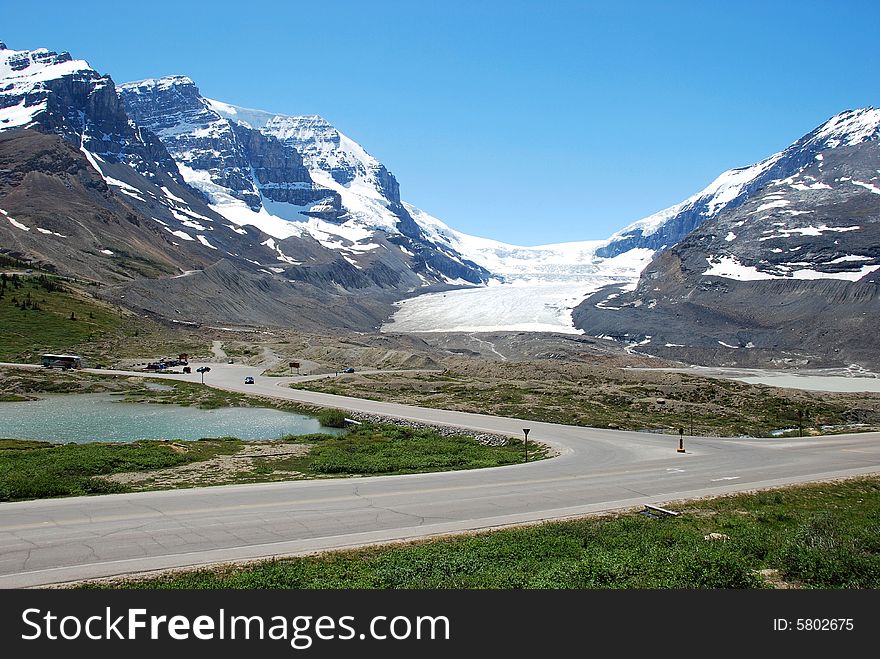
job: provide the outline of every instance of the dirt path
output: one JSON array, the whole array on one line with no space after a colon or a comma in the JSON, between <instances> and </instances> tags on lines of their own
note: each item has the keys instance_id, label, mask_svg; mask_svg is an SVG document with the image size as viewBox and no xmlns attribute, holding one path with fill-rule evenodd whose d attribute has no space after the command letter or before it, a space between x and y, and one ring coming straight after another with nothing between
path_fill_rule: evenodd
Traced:
<instances>
[{"instance_id":1,"label":"dirt path","mask_svg":"<svg viewBox=\"0 0 880 659\"><path fill-rule=\"evenodd\" d=\"M222 342L218 340L212 340L212 351L215 357L219 359L225 359L228 357L227 353L223 350L222 346Z\"/></svg>"},{"instance_id":2,"label":"dirt path","mask_svg":"<svg viewBox=\"0 0 880 659\"><path fill-rule=\"evenodd\" d=\"M269 346L263 346L262 349L259 365L265 370L271 369L277 366L282 362L282 357L278 356Z\"/></svg>"}]
</instances>

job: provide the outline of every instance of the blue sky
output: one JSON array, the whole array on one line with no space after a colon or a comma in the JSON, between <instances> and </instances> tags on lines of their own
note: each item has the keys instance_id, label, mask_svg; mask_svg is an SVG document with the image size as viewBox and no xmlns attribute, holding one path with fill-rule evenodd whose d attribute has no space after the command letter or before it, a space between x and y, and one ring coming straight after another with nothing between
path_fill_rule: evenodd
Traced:
<instances>
[{"instance_id":1,"label":"blue sky","mask_svg":"<svg viewBox=\"0 0 880 659\"><path fill-rule=\"evenodd\" d=\"M750 164L779 150L841 110L880 104L876 70L880 55L875 2L549 2L529 1L357 2L326 0L318 2L68 2L4 3L0 37L10 48L67 50L118 82L178 73L193 77L205 96L240 105L291 114L321 114L378 158L399 178L402 197L465 232L523 245L603 238L628 223L680 201L701 189L725 169Z\"/></svg>"}]
</instances>

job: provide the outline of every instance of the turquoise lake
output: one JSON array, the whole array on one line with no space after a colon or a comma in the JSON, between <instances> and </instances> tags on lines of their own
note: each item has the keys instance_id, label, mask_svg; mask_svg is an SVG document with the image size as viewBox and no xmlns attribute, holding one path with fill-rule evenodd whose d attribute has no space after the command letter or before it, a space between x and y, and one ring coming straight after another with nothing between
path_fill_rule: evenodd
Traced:
<instances>
[{"instance_id":1,"label":"turquoise lake","mask_svg":"<svg viewBox=\"0 0 880 659\"><path fill-rule=\"evenodd\" d=\"M189 440L228 436L246 440L276 439L287 434L298 435L316 433L340 434L341 430L324 427L313 417L265 408L221 408L208 410L175 405L123 402L119 395L101 394L52 395L36 401L0 402L0 439L34 439L65 443L69 442L84 443L96 441L129 442L141 439L170 439Z\"/></svg>"}]
</instances>

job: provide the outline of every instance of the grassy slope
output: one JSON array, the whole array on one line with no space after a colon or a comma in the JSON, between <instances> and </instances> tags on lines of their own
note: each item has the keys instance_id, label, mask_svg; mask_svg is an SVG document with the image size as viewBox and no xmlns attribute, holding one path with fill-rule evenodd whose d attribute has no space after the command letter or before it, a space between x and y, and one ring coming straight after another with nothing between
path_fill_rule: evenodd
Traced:
<instances>
[{"instance_id":1,"label":"grassy slope","mask_svg":"<svg viewBox=\"0 0 880 659\"><path fill-rule=\"evenodd\" d=\"M78 347L103 334L115 331L122 322L121 314L81 293L75 292L72 286L46 277L26 277L22 276L8 282L0 297L0 324L4 329L4 339L0 344L0 360L38 362L42 352L64 353L77 351Z\"/></svg>"},{"instance_id":2,"label":"grassy slope","mask_svg":"<svg viewBox=\"0 0 880 659\"><path fill-rule=\"evenodd\" d=\"M334 475L369 475L414 473L492 467L523 462L525 457L521 443L514 442L507 446L485 446L468 437L460 436L445 437L430 429L415 429L388 424L363 424L342 437L332 437L317 443L307 456L294 459L284 467L317 476ZM546 458L546 448L536 444L530 449L529 460Z\"/></svg>"},{"instance_id":3,"label":"grassy slope","mask_svg":"<svg viewBox=\"0 0 880 659\"><path fill-rule=\"evenodd\" d=\"M463 537L265 562L250 566L203 569L159 578L112 582L113 588L272 588L295 589L360 588L746 588L763 587L880 588L880 477L833 483L826 483L691 502L678 507L682 516L658 520L632 514L532 526ZM723 534L727 540L706 540L709 533Z\"/></svg>"},{"instance_id":4,"label":"grassy slope","mask_svg":"<svg viewBox=\"0 0 880 659\"><path fill-rule=\"evenodd\" d=\"M90 366L100 364L109 365L123 357L174 355L184 352L194 355L210 355L210 342L185 329L170 329L95 298L93 288L51 276L34 274L18 276L8 281L5 289L0 289L0 322L4 339L0 344L0 361L38 363L43 352L81 354Z\"/></svg>"}]
</instances>

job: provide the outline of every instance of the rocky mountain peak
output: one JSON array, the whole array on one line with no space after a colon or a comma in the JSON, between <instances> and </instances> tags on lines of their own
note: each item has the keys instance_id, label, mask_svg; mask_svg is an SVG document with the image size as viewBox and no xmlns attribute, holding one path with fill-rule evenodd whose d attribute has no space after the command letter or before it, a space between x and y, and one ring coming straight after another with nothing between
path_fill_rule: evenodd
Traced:
<instances>
[{"instance_id":1,"label":"rocky mountain peak","mask_svg":"<svg viewBox=\"0 0 880 659\"><path fill-rule=\"evenodd\" d=\"M43 72L47 68L73 62L74 66L51 72L48 77L62 75L68 71L77 69L92 70L88 63L82 60L74 61L69 52L60 53L43 48L32 50L26 50L20 51L12 50L2 44L4 48L0 48L3 53L0 57L0 73L5 77L27 78ZM19 72L18 75L13 75L9 72Z\"/></svg>"},{"instance_id":2,"label":"rocky mountain peak","mask_svg":"<svg viewBox=\"0 0 880 659\"><path fill-rule=\"evenodd\" d=\"M401 202L398 182L381 162L319 115L291 116L242 107L202 97L190 79L175 77L124 84L119 89L133 118L156 133L176 159L187 181L210 197L213 208L238 224L253 224L278 239L307 234L324 246L334 250L352 249L364 255L387 238L399 246L425 284L464 280L475 284L486 280L489 273L446 246L433 243Z\"/></svg>"},{"instance_id":3,"label":"rocky mountain peak","mask_svg":"<svg viewBox=\"0 0 880 659\"><path fill-rule=\"evenodd\" d=\"M869 140L876 140L880 135L880 109L871 107L849 110L840 113L831 118L804 138L803 142L825 149L836 148L840 146L853 146Z\"/></svg>"},{"instance_id":4,"label":"rocky mountain peak","mask_svg":"<svg viewBox=\"0 0 880 659\"><path fill-rule=\"evenodd\" d=\"M104 161L129 165L141 174L152 176L166 176L178 183L183 182L175 163L155 136L132 123L123 106L111 78L98 73L85 60L76 60L67 52L58 53L44 48L26 51L2 50L0 56L0 131L16 128L33 128L44 132L57 133L83 151Z\"/></svg>"},{"instance_id":5,"label":"rocky mountain peak","mask_svg":"<svg viewBox=\"0 0 880 659\"><path fill-rule=\"evenodd\" d=\"M332 191L322 189L314 184L298 152L275 138L229 120L216 111L212 103L203 97L194 82L189 77L177 75L122 84L118 89L132 118L156 134L177 161L187 181L206 195L212 204L238 217L237 204L242 201L251 213L259 215L265 203L281 203L289 206L286 219L306 219L311 216L334 221L339 213L339 204ZM288 231L275 232L278 238L298 233L292 226L282 227Z\"/></svg>"},{"instance_id":6,"label":"rocky mountain peak","mask_svg":"<svg viewBox=\"0 0 880 659\"><path fill-rule=\"evenodd\" d=\"M804 162L788 177L771 180L734 206L730 205L705 221L675 245L657 254L644 269L635 290L606 289L585 300L574 313L577 326L589 332L637 344L651 354L699 363L762 364L767 363L845 365L856 363L876 368L878 351L875 328L880 308L880 140L876 140L878 113L870 109L839 114L797 142L779 158Z\"/></svg>"},{"instance_id":7,"label":"rocky mountain peak","mask_svg":"<svg viewBox=\"0 0 880 659\"><path fill-rule=\"evenodd\" d=\"M869 140L877 139L880 128L880 110L869 107L839 113L785 149L753 165L729 170L718 177L707 187L683 202L638 221L616 233L609 239L608 244L597 250L597 256L613 257L635 248L662 250L677 243L703 222L725 210L734 208L745 202L749 197L768 184L794 175L812 162L817 154L827 149L856 145Z\"/></svg>"},{"instance_id":8,"label":"rocky mountain peak","mask_svg":"<svg viewBox=\"0 0 880 659\"><path fill-rule=\"evenodd\" d=\"M357 188L359 195L383 200L392 205L400 206L399 184L391 172L359 144L342 133L323 117L315 114L298 116L292 116L239 107L216 101L208 100L216 111L231 120L270 135L295 148L302 156L317 183L330 188L344 187L350 189ZM394 218L388 217L388 228L394 227L400 220L399 215L406 213L401 206L395 209ZM344 191L336 190L344 195Z\"/></svg>"}]
</instances>

